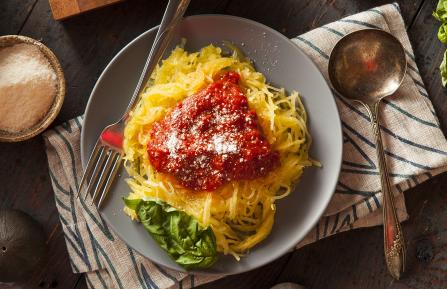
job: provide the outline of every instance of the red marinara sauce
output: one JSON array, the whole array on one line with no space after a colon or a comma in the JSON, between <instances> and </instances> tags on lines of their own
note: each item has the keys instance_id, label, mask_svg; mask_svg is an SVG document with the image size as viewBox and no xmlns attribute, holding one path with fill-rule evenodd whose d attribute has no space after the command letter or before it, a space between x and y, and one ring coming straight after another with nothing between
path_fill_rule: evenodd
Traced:
<instances>
[{"instance_id":1,"label":"red marinara sauce","mask_svg":"<svg viewBox=\"0 0 447 289\"><path fill-rule=\"evenodd\" d=\"M271 149L270 145L263 136L259 127L255 111L249 109L247 99L238 84L240 77L237 72L227 72L219 77L210 85L179 103L161 120L154 123L150 133L150 140L147 146L150 161L157 171L171 175L184 187L197 191L211 191L232 180L254 179L265 175L279 165L279 154Z\"/></svg>"}]
</instances>

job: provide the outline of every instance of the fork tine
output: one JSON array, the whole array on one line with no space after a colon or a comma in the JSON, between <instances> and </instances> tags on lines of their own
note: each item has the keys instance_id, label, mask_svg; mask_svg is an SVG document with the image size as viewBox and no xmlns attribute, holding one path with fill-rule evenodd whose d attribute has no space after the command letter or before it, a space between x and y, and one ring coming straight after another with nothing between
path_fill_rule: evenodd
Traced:
<instances>
[{"instance_id":1,"label":"fork tine","mask_svg":"<svg viewBox=\"0 0 447 289\"><path fill-rule=\"evenodd\" d=\"M117 158L116 158L113 166L112 171L105 185L105 187L98 202L98 206L97 204L98 209L100 208L108 193L118 171L121 166L122 155L123 154L119 153Z\"/></svg>"},{"instance_id":2,"label":"fork tine","mask_svg":"<svg viewBox=\"0 0 447 289\"><path fill-rule=\"evenodd\" d=\"M105 156L105 155L108 152L105 147L101 147L100 149L99 156L94 169L84 197L84 201L86 200L88 195L89 195L92 188L96 182L97 179L100 171L101 171L104 162Z\"/></svg>"},{"instance_id":3,"label":"fork tine","mask_svg":"<svg viewBox=\"0 0 447 289\"><path fill-rule=\"evenodd\" d=\"M90 156L87 164L87 168L85 170L81 179L81 182L77 193L77 197L78 199L80 195L83 187L90 175L94 166L96 158L100 149L99 140L95 145L94 149Z\"/></svg>"},{"instance_id":4,"label":"fork tine","mask_svg":"<svg viewBox=\"0 0 447 289\"><path fill-rule=\"evenodd\" d=\"M104 183L107 179L110 173L110 170L112 166L113 162L112 160L115 159L117 152L111 150L108 155L103 169L100 175L92 197L92 201L91 204L93 204L97 197L98 197L99 193L103 187Z\"/></svg>"}]
</instances>

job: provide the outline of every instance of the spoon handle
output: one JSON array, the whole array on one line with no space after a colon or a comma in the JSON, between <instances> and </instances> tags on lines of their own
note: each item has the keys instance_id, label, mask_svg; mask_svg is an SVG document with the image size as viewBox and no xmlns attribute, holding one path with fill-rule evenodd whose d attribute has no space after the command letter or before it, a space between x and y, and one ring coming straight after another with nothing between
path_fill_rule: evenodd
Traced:
<instances>
[{"instance_id":1,"label":"spoon handle","mask_svg":"<svg viewBox=\"0 0 447 289\"><path fill-rule=\"evenodd\" d=\"M405 269L406 248L401 226L397 216L393 193L391 189L387 166L385 158L378 116L380 101L375 104L375 105L371 111L371 120L373 124L377 156L383 196L383 211L384 233L384 250L387 266L393 278L398 279L400 278Z\"/></svg>"}]
</instances>

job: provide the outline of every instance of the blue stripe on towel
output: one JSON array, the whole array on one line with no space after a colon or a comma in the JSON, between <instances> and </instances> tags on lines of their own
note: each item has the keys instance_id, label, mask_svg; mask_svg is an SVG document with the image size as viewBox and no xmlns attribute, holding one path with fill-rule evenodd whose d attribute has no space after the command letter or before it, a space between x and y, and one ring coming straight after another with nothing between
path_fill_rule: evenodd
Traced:
<instances>
[{"instance_id":1,"label":"blue stripe on towel","mask_svg":"<svg viewBox=\"0 0 447 289\"><path fill-rule=\"evenodd\" d=\"M335 219L330 233L333 234L335 233L338 225L340 213L339 211L335 216Z\"/></svg>"},{"instance_id":2,"label":"blue stripe on towel","mask_svg":"<svg viewBox=\"0 0 447 289\"><path fill-rule=\"evenodd\" d=\"M142 275L147 285L151 289L159 289L159 288L152 279L148 273L146 269L143 264L140 264L140 268L141 268Z\"/></svg>"},{"instance_id":3,"label":"blue stripe on towel","mask_svg":"<svg viewBox=\"0 0 447 289\"><path fill-rule=\"evenodd\" d=\"M372 197L376 205L376 206L378 209L381 208L381 205L378 199L377 200L377 196L375 194L373 195L372 196Z\"/></svg>"},{"instance_id":4,"label":"blue stripe on towel","mask_svg":"<svg viewBox=\"0 0 447 289\"><path fill-rule=\"evenodd\" d=\"M380 15L381 16L385 18L385 14L381 11L375 8L373 8L366 11L368 11L373 12Z\"/></svg>"},{"instance_id":5,"label":"blue stripe on towel","mask_svg":"<svg viewBox=\"0 0 447 289\"><path fill-rule=\"evenodd\" d=\"M368 175L379 175L379 172L377 171L367 171L352 169L342 168L341 171L347 173L357 174ZM389 173L389 176L393 177L404 178L410 178L413 176L409 174L393 173Z\"/></svg>"},{"instance_id":6,"label":"blue stripe on towel","mask_svg":"<svg viewBox=\"0 0 447 289\"><path fill-rule=\"evenodd\" d=\"M353 139L346 134L344 134L345 137L359 153L368 163L369 165L362 164L350 162L348 161L343 161L343 164L349 165L355 167L363 168L368 169L375 169L377 168L375 164L361 148Z\"/></svg>"},{"instance_id":7,"label":"blue stripe on towel","mask_svg":"<svg viewBox=\"0 0 447 289\"><path fill-rule=\"evenodd\" d=\"M170 274L164 269L160 266L154 263L154 265L160 272L161 273L165 276L170 279L176 284L178 285L179 281L173 276Z\"/></svg>"},{"instance_id":8,"label":"blue stripe on towel","mask_svg":"<svg viewBox=\"0 0 447 289\"><path fill-rule=\"evenodd\" d=\"M351 223L351 218L350 214L347 214L341 223L339 228L338 228L336 232L338 233L340 230L346 226L349 226L352 222Z\"/></svg>"},{"instance_id":9,"label":"blue stripe on towel","mask_svg":"<svg viewBox=\"0 0 447 289\"><path fill-rule=\"evenodd\" d=\"M71 212L71 208L66 205L58 198L56 194L54 194L54 197L57 205L61 208L69 212Z\"/></svg>"},{"instance_id":10,"label":"blue stripe on towel","mask_svg":"<svg viewBox=\"0 0 447 289\"><path fill-rule=\"evenodd\" d=\"M127 246L128 251L131 258L132 263L134 267L134 269L137 275L137 277L139 281L142 288L143 289L148 289L148 288L145 283L144 283L136 262L135 257L133 251L130 247Z\"/></svg>"},{"instance_id":11,"label":"blue stripe on towel","mask_svg":"<svg viewBox=\"0 0 447 289\"><path fill-rule=\"evenodd\" d=\"M370 204L368 199L364 199L364 201L366 204L370 213L374 211L373 210L371 206L371 204Z\"/></svg>"},{"instance_id":12,"label":"blue stripe on towel","mask_svg":"<svg viewBox=\"0 0 447 289\"><path fill-rule=\"evenodd\" d=\"M86 282L88 283L88 287L91 289L96 289L93 285L92 281L91 283L89 276L88 278L88 275L86 275Z\"/></svg>"},{"instance_id":13,"label":"blue stripe on towel","mask_svg":"<svg viewBox=\"0 0 447 289\"><path fill-rule=\"evenodd\" d=\"M378 29L382 29L381 27L371 24L367 22L351 19L340 19L342 20L338 20L338 22L342 22L355 24L370 28Z\"/></svg>"},{"instance_id":14,"label":"blue stripe on towel","mask_svg":"<svg viewBox=\"0 0 447 289\"><path fill-rule=\"evenodd\" d=\"M320 28L324 29L333 33L333 34L337 34L335 35L342 37L346 35L338 31L337 30L327 26L321 26Z\"/></svg>"},{"instance_id":15,"label":"blue stripe on towel","mask_svg":"<svg viewBox=\"0 0 447 289\"><path fill-rule=\"evenodd\" d=\"M440 127L438 125L428 121L419 118L405 110L399 107L390 101L385 99L383 99L382 102L389 106L408 117L422 124L433 127L438 128Z\"/></svg>"},{"instance_id":16,"label":"blue stripe on towel","mask_svg":"<svg viewBox=\"0 0 447 289\"><path fill-rule=\"evenodd\" d=\"M329 56L319 48L311 42L310 41L303 38L299 36L294 39L297 39L304 43L313 49L317 52L323 57L326 59L329 59Z\"/></svg>"},{"instance_id":17,"label":"blue stripe on towel","mask_svg":"<svg viewBox=\"0 0 447 289\"><path fill-rule=\"evenodd\" d=\"M96 272L97 277L100 281L101 284L104 289L108 289L107 285L106 285L105 281L102 277L100 273L99 274L98 270L94 271Z\"/></svg>"},{"instance_id":18,"label":"blue stripe on towel","mask_svg":"<svg viewBox=\"0 0 447 289\"><path fill-rule=\"evenodd\" d=\"M77 191L79 188L79 186L77 178L76 167L76 163L73 149L70 144L69 142L61 132L60 133L57 127L54 130L61 140L63 141L66 146L70 156L71 160L71 167L76 189Z\"/></svg>"},{"instance_id":19,"label":"blue stripe on towel","mask_svg":"<svg viewBox=\"0 0 447 289\"><path fill-rule=\"evenodd\" d=\"M81 234L77 226L74 226L77 236L79 236L79 242L80 248L85 258L84 260L89 270L91 270L92 267L91 266L85 246L84 242L83 242ZM70 200L71 214L73 222L75 225L77 222L76 207L74 203L74 196L70 188Z\"/></svg>"},{"instance_id":20,"label":"blue stripe on towel","mask_svg":"<svg viewBox=\"0 0 447 289\"><path fill-rule=\"evenodd\" d=\"M98 250L100 253L104 258L108 265L108 269L109 275L111 272L113 276L117 282L116 282L119 288L120 289L124 289L121 279L120 279L114 266L109 257L96 239L93 235L88 226L87 227L87 231L90 237L91 241L93 245L93 251Z\"/></svg>"},{"instance_id":21,"label":"blue stripe on towel","mask_svg":"<svg viewBox=\"0 0 447 289\"><path fill-rule=\"evenodd\" d=\"M69 191L66 190L61 186L56 178L53 173L51 169L49 167L49 172L50 178L53 183L59 191L68 196L70 194Z\"/></svg>"},{"instance_id":22,"label":"blue stripe on towel","mask_svg":"<svg viewBox=\"0 0 447 289\"><path fill-rule=\"evenodd\" d=\"M90 210L88 207L88 206L83 199L84 198L79 198L79 201L84 209L92 220L98 227L102 232L110 241L114 241L114 238L107 225L107 224L100 219L98 220Z\"/></svg>"},{"instance_id":23,"label":"blue stripe on towel","mask_svg":"<svg viewBox=\"0 0 447 289\"><path fill-rule=\"evenodd\" d=\"M339 181L337 185L346 190L336 190L336 193L347 194L354 194L367 197L370 197L378 192L379 191L364 191L356 190Z\"/></svg>"}]
</instances>

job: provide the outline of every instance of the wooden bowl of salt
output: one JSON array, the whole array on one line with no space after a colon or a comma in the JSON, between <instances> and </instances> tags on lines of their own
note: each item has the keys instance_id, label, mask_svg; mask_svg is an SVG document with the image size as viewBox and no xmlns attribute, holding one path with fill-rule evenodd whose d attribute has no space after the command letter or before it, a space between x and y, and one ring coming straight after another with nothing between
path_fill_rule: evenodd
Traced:
<instances>
[{"instance_id":1,"label":"wooden bowl of salt","mask_svg":"<svg viewBox=\"0 0 447 289\"><path fill-rule=\"evenodd\" d=\"M0 36L0 142L17 142L32 138L42 132L51 124L58 114L62 106L65 95L65 79L59 61L51 50L38 41L28 37L16 35Z\"/></svg>"}]
</instances>

